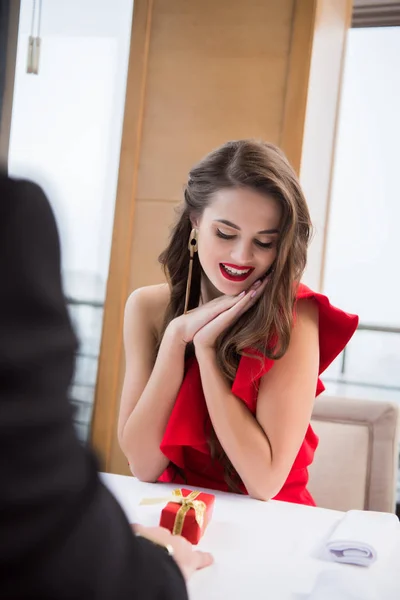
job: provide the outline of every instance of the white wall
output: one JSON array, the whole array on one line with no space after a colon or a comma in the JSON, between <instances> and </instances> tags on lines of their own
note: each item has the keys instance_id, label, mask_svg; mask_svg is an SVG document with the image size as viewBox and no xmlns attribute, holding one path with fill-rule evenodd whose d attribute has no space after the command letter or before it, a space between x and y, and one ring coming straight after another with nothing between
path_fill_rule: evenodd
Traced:
<instances>
[{"instance_id":1,"label":"white wall","mask_svg":"<svg viewBox=\"0 0 400 600\"><path fill-rule=\"evenodd\" d=\"M33 0L22 0L19 33L9 161L10 175L30 177L43 186L54 208L60 231L62 247L62 260L67 292L78 296L103 295L108 270L124 107L133 0L43 0L41 33L42 41L39 76L26 74L27 43L31 25ZM97 290L83 288L92 288L95 282Z\"/></svg>"},{"instance_id":2,"label":"white wall","mask_svg":"<svg viewBox=\"0 0 400 600\"><path fill-rule=\"evenodd\" d=\"M400 102L400 27L392 28L351 29L349 33L341 106L328 237L324 290L338 305L360 315L361 322L385 325L400 326Z\"/></svg>"}]
</instances>

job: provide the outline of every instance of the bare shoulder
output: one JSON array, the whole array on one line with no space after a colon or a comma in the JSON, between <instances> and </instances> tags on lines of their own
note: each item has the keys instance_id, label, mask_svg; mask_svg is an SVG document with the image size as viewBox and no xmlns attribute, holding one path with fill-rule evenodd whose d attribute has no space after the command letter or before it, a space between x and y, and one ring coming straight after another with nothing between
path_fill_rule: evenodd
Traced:
<instances>
[{"instance_id":1,"label":"bare shoulder","mask_svg":"<svg viewBox=\"0 0 400 600\"><path fill-rule=\"evenodd\" d=\"M128 298L125 309L125 322L135 321L139 319L146 328L151 328L156 335L161 328L166 310L170 299L170 290L168 284L163 284L153 285L140 288L133 291Z\"/></svg>"},{"instance_id":2,"label":"bare shoulder","mask_svg":"<svg viewBox=\"0 0 400 600\"><path fill-rule=\"evenodd\" d=\"M312 323L318 326L319 316L319 310L317 301L313 299L308 299L304 298L297 301L296 306L296 318L295 323L301 324L308 323Z\"/></svg>"}]
</instances>

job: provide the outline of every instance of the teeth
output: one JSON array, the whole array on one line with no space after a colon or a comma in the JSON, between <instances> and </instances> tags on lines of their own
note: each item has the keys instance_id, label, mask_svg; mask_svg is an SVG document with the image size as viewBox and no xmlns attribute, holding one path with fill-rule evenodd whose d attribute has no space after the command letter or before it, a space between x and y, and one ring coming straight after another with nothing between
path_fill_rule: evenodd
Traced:
<instances>
[{"instance_id":1,"label":"teeth","mask_svg":"<svg viewBox=\"0 0 400 600\"><path fill-rule=\"evenodd\" d=\"M223 264L224 269L230 274L235 275L243 275L249 273L251 269L250 268L246 269L237 269L230 267L226 266L228 265Z\"/></svg>"}]
</instances>

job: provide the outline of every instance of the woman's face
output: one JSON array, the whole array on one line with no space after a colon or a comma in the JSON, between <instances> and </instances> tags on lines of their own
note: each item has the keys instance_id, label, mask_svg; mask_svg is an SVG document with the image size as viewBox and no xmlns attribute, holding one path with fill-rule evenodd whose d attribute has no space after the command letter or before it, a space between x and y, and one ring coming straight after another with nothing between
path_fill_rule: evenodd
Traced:
<instances>
[{"instance_id":1,"label":"woman's face","mask_svg":"<svg viewBox=\"0 0 400 600\"><path fill-rule=\"evenodd\" d=\"M235 295L248 288L257 280L266 274L276 258L281 214L280 206L274 198L260 194L250 188L234 188L232 189L223 189L217 192L200 219L196 224L198 231L198 257L206 278L203 283L208 300L220 294Z\"/></svg>"}]
</instances>

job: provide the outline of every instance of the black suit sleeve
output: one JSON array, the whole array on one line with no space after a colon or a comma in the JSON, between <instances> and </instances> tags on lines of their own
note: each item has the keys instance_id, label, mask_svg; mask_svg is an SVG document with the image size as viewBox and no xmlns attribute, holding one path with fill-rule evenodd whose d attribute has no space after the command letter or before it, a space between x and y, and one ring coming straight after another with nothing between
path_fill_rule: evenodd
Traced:
<instances>
[{"instance_id":1,"label":"black suit sleeve","mask_svg":"<svg viewBox=\"0 0 400 600\"><path fill-rule=\"evenodd\" d=\"M66 396L73 372L76 342L62 294L59 241L52 211L41 189L32 183L0 176L0 598L104 599L183 600L187 598L186 588L178 567L166 553L146 540L135 538L119 505L99 480L94 459L76 438L72 421L72 410Z\"/></svg>"}]
</instances>

